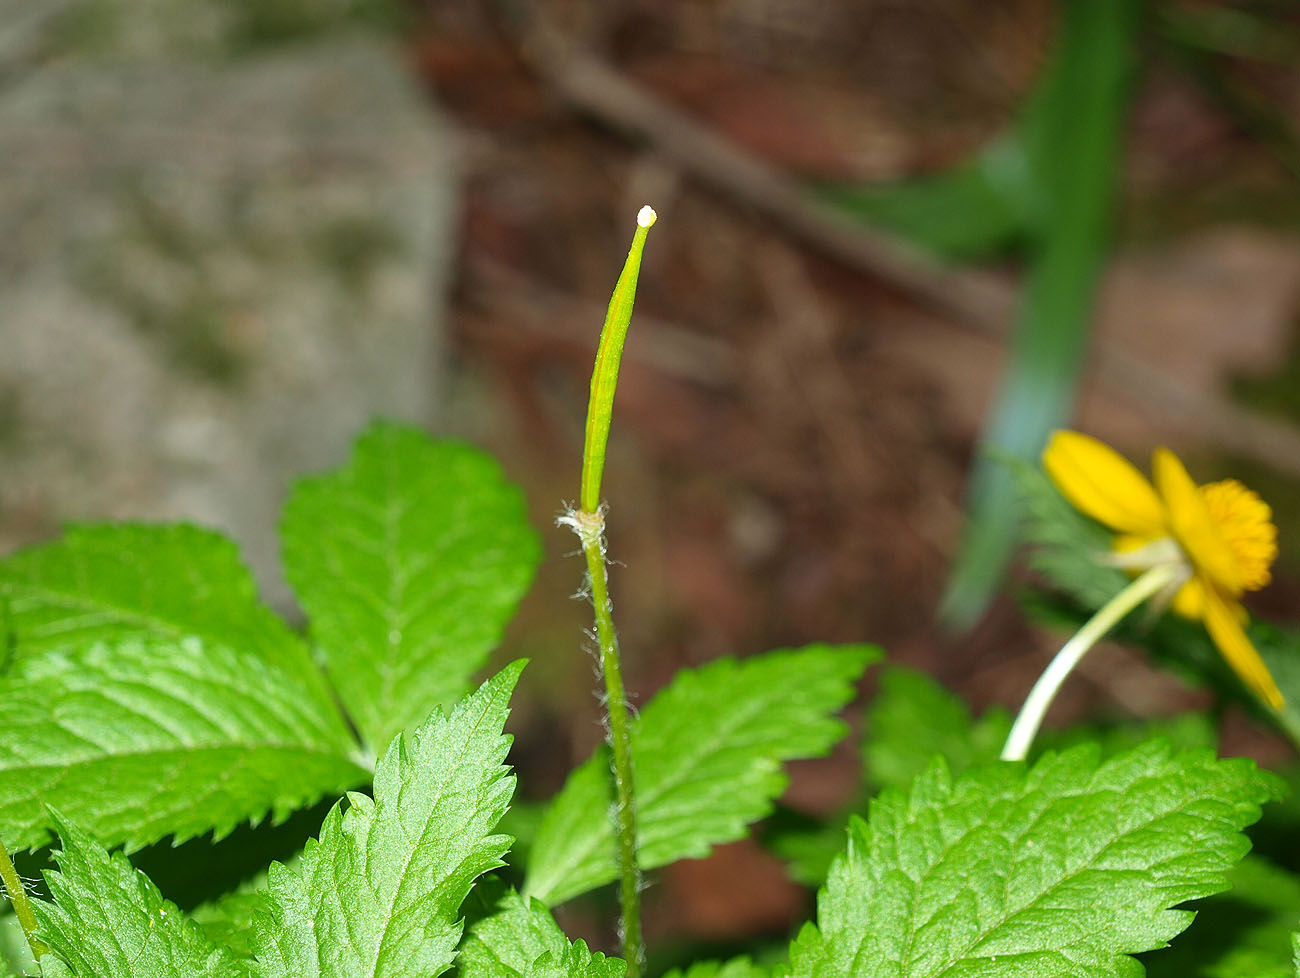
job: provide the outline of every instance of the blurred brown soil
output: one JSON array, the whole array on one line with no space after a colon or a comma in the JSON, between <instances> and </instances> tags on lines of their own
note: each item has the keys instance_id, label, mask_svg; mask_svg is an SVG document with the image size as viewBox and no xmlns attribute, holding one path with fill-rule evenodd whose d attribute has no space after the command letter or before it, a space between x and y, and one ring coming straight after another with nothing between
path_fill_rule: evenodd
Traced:
<instances>
[{"instance_id":1,"label":"blurred brown soil","mask_svg":"<svg viewBox=\"0 0 1300 978\"><path fill-rule=\"evenodd\" d=\"M995 340L919 309L888 282L870 279L813 254L771 224L717 198L654 154L575 116L527 72L503 23L473 0L432 2L409 49L414 65L464 132L464 220L454 318L455 392L446 425L496 452L528 492L548 556L505 652L533 657L515 722L523 797L546 797L601 736L590 658L579 652L589 612L571 597L582 571L554 517L576 493L588 375L605 305L626 249L636 209L649 199L660 213L648 245L619 394L606 482L616 607L634 699L642 703L681 666L819 640L881 642L892 660L929 671L981 709L992 703L1016 706L1060 638L1028 625L1009 600L999 601L972 634L954 637L934 625L934 610L959 538L964 475L1004 354ZM799 176L881 180L943 169L1005 129L1043 67L1055 6L1043 0L852 4L768 0L608 4L571 0L543 6L570 37L759 157ZM1240 222L1223 230L1225 193L1260 202L1295 194L1294 176L1185 76L1158 61L1145 71L1133 113L1123 185L1122 245L1103 291L1100 336L1205 390L1219 390L1230 372L1269 373L1289 351L1300 306L1300 241ZM780 866L748 843L658 876L648 930L715 940L784 929L806 911L805 895L784 883ZM1054 721L1091 713L1172 713L1198 701L1132 653L1107 647L1067 687ZM1143 401L1089 388L1081 423L1139 458L1165 439L1215 468L1223 461L1196 450L1195 434ZM796 766L789 804L825 812L844 799L858 763L850 742L827 761ZM1270 751L1274 743L1238 725L1229 732L1231 748ZM1272 607L1300 608L1295 575L1284 568Z\"/></svg>"}]
</instances>

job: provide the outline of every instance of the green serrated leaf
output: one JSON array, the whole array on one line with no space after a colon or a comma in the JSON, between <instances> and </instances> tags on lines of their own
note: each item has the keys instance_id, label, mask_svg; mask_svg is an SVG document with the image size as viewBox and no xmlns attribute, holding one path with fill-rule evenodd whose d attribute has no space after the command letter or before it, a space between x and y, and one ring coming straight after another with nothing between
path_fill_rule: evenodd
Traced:
<instances>
[{"instance_id":1,"label":"green serrated leaf","mask_svg":"<svg viewBox=\"0 0 1300 978\"><path fill-rule=\"evenodd\" d=\"M863 747L864 761L870 782L878 788L907 785L928 766L934 756L943 756L953 773L957 775L973 764L996 761L1010 729L1011 717L1002 709L992 709L975 721L964 702L925 673L894 666L882 674L879 691L867 715L867 731Z\"/></svg>"},{"instance_id":2,"label":"green serrated leaf","mask_svg":"<svg viewBox=\"0 0 1300 978\"><path fill-rule=\"evenodd\" d=\"M163 526L121 525L75 527L60 541L18 552L0 563L0 595L7 606L12 662L0 679L0 831L9 847L35 847L50 837L46 805L57 807L105 844L138 847L173 833L179 840L211 830L218 835L270 811L275 819L322 796L368 780L355 743L305 645L257 600L253 582L230 540L189 525Z\"/></svg>"},{"instance_id":3,"label":"green serrated leaf","mask_svg":"<svg viewBox=\"0 0 1300 978\"><path fill-rule=\"evenodd\" d=\"M251 654L190 637L168 642L129 640L27 661L24 675L0 680L0 826L8 846L33 849L48 839L51 822L47 806L58 807L106 844L136 848L171 834L180 840L210 831L219 837L243 822L269 814L278 820L323 796L369 780L369 772L354 758L356 747L342 732L332 707L313 698L302 683Z\"/></svg>"},{"instance_id":4,"label":"green serrated leaf","mask_svg":"<svg viewBox=\"0 0 1300 978\"><path fill-rule=\"evenodd\" d=\"M1287 786L1287 794L1276 803L1267 806L1259 823L1252 828L1251 835L1255 851L1283 869L1300 877L1300 847L1296 846L1295 840L1300 837L1300 765L1293 763L1287 767L1273 770ZM1297 914L1300 923L1300 909Z\"/></svg>"},{"instance_id":5,"label":"green serrated leaf","mask_svg":"<svg viewBox=\"0 0 1300 978\"><path fill-rule=\"evenodd\" d=\"M1148 740L1158 738L1169 741L1176 749L1206 748L1214 751L1219 744L1215 720L1205 713L1185 713L1171 716L1113 722L1098 722L1073 725L1065 729L1044 731L1039 738L1040 752L1050 749L1059 752L1088 742L1095 743L1103 759L1129 751Z\"/></svg>"},{"instance_id":6,"label":"green serrated leaf","mask_svg":"<svg viewBox=\"0 0 1300 978\"><path fill-rule=\"evenodd\" d=\"M768 978L769 972L764 968L747 957L741 956L729 960L725 962L711 961L696 962L686 969L672 969L663 978Z\"/></svg>"},{"instance_id":7,"label":"green serrated leaf","mask_svg":"<svg viewBox=\"0 0 1300 978\"><path fill-rule=\"evenodd\" d=\"M1141 972L1129 955L1163 946L1190 923L1191 912L1171 907L1223 890L1226 872L1250 847L1240 830L1260 817L1259 806L1279 793L1281 783L1245 759L1217 760L1209 751L1176 752L1158 740L1099 765L1095 748L1084 747L1043 758L1030 769L1008 763L976 768L955 781L939 759L907 791L887 790L872 804L868 822L854 819L846 852L837 860L819 900L817 925L808 924L791 946L791 974L797 978L832 976L919 978L948 974L997 974L1001 976L1132 976Z\"/></svg>"},{"instance_id":8,"label":"green serrated leaf","mask_svg":"<svg viewBox=\"0 0 1300 978\"><path fill-rule=\"evenodd\" d=\"M590 951L584 941L570 942L556 923L547 908L538 900L528 901L512 891L498 902L495 912L475 923L466 936L457 961L460 978L621 978L627 971L626 961Z\"/></svg>"},{"instance_id":9,"label":"green serrated leaf","mask_svg":"<svg viewBox=\"0 0 1300 978\"><path fill-rule=\"evenodd\" d=\"M705 857L713 845L742 838L748 824L766 815L788 782L780 764L789 759L822 756L846 731L834 714L852 698L855 679L881 654L875 647L814 645L798 650L778 650L740 662L725 658L695 670L684 670L644 708L631 734L637 798L638 855L642 868L655 868L679 859ZM524 893L553 905L617 878L614 837L608 814L613 797L607 753L603 749L575 770L544 816L532 848Z\"/></svg>"},{"instance_id":10,"label":"green serrated leaf","mask_svg":"<svg viewBox=\"0 0 1300 978\"><path fill-rule=\"evenodd\" d=\"M955 776L974 765L996 761L1010 729L1010 715L996 706L975 720L963 701L923 673L895 666L883 674L879 692L867 714L863 751L869 789L906 786L929 765L935 756L942 756ZM1202 713L1189 713L1167 718L1079 725L1060 731L1044 730L1031 757L1050 749L1058 751L1090 741L1096 745L1104 759L1124 752L1156 736L1168 740L1177 748L1214 748L1218 741L1212 720ZM787 813L784 822L765 835L764 843L787 864L791 878L810 887L824 884L834 859L844 848L849 814L824 822L796 818ZM852 811L865 809L870 795L865 792Z\"/></svg>"},{"instance_id":11,"label":"green serrated leaf","mask_svg":"<svg viewBox=\"0 0 1300 978\"><path fill-rule=\"evenodd\" d=\"M975 721L965 703L924 672L892 666L882 674L878 692L866 716L866 729L862 749L866 780L856 802L829 821L802 820L788 813L765 834L764 843L786 863L791 879L814 888L824 883L834 858L844 849L849 812L862 810L876 789L909 784L937 756L942 756L956 774L973 764L996 761L1012 723L1005 710L996 707Z\"/></svg>"},{"instance_id":12,"label":"green serrated leaf","mask_svg":"<svg viewBox=\"0 0 1300 978\"><path fill-rule=\"evenodd\" d=\"M517 662L486 682L446 717L439 711L413 733L396 738L376 769L373 798L351 793L346 812L338 805L327 815L318 840L307 844L297 871L275 864L269 875L269 908L256 925L257 974L263 978L433 978L451 965L462 928L457 911L477 876L502 864L510 837L490 834L507 807L515 781L503 763L511 739L502 733L511 694L523 665Z\"/></svg>"},{"instance_id":13,"label":"green serrated leaf","mask_svg":"<svg viewBox=\"0 0 1300 978\"><path fill-rule=\"evenodd\" d=\"M265 878L261 878L259 886L230 893L218 900L198 906L192 911L191 916L214 942L243 958L251 958L255 955L254 939L256 923L260 916L270 912L270 907Z\"/></svg>"},{"instance_id":14,"label":"green serrated leaf","mask_svg":"<svg viewBox=\"0 0 1300 978\"><path fill-rule=\"evenodd\" d=\"M251 959L255 954L254 941L257 919L270 911L268 887L269 870L264 870L218 898L197 905L189 914L213 941L242 957ZM298 868L302 855L300 850L281 864L294 872Z\"/></svg>"},{"instance_id":15,"label":"green serrated leaf","mask_svg":"<svg viewBox=\"0 0 1300 978\"><path fill-rule=\"evenodd\" d=\"M59 819L58 827L63 849L56 854L58 869L45 872L53 902L34 902L41 940L80 978L205 978L233 978L248 974L240 961L210 940L199 927L162 896L144 874L136 871L122 853L111 855L85 832Z\"/></svg>"},{"instance_id":16,"label":"green serrated leaf","mask_svg":"<svg viewBox=\"0 0 1300 978\"><path fill-rule=\"evenodd\" d=\"M1110 552L1114 534L1073 507L1061 494L1041 469L1022 460L1007 459L1003 461L1011 470L1025 512L1020 527L1023 541L1029 545L1029 566L1087 608L1098 609L1122 590L1130 581L1122 571L1097 559Z\"/></svg>"},{"instance_id":17,"label":"green serrated leaf","mask_svg":"<svg viewBox=\"0 0 1300 978\"><path fill-rule=\"evenodd\" d=\"M16 642L12 626L8 592L0 582L0 677L4 676L12 666L15 655L15 646Z\"/></svg>"},{"instance_id":18,"label":"green serrated leaf","mask_svg":"<svg viewBox=\"0 0 1300 978\"><path fill-rule=\"evenodd\" d=\"M471 677L483 664L529 584L540 556L540 542L528 523L521 493L504 479L497 462L465 444L433 441L415 428L378 423L358 439L351 462L339 470L298 482L287 504L281 529L287 576L310 620L311 634L347 709L372 750L383 747L399 732L423 721L435 706L449 706L467 691Z\"/></svg>"},{"instance_id":19,"label":"green serrated leaf","mask_svg":"<svg viewBox=\"0 0 1300 978\"><path fill-rule=\"evenodd\" d=\"M80 978L75 975L62 960L50 955L43 959L38 971L41 978Z\"/></svg>"},{"instance_id":20,"label":"green serrated leaf","mask_svg":"<svg viewBox=\"0 0 1300 978\"><path fill-rule=\"evenodd\" d=\"M4 978L14 978L35 972L36 967L30 948L16 917L11 911L10 907L6 903L0 906L0 975Z\"/></svg>"},{"instance_id":21,"label":"green serrated leaf","mask_svg":"<svg viewBox=\"0 0 1300 978\"><path fill-rule=\"evenodd\" d=\"M763 828L761 841L764 847L785 863L790 880L815 889L824 883L833 861L844 850L848 813L837 813L826 819L818 818L778 806Z\"/></svg>"},{"instance_id":22,"label":"green serrated leaf","mask_svg":"<svg viewBox=\"0 0 1300 978\"><path fill-rule=\"evenodd\" d=\"M1148 978L1184 978L1190 974L1203 978L1292 978L1291 934L1300 915L1300 878L1250 854L1228 873L1231 889L1210 897L1198 906L1195 922L1171 947L1142 956Z\"/></svg>"},{"instance_id":23,"label":"green serrated leaf","mask_svg":"<svg viewBox=\"0 0 1300 978\"><path fill-rule=\"evenodd\" d=\"M1157 661L1192 683L1210 688L1239 702L1262 720L1277 725L1300 747L1300 632L1255 619L1247 626L1247 633L1285 698L1285 708L1279 712L1263 709L1254 695L1247 690L1225 660L1201 624L1167 613L1152 624L1126 622L1117 632L1120 640L1144 646Z\"/></svg>"},{"instance_id":24,"label":"green serrated leaf","mask_svg":"<svg viewBox=\"0 0 1300 978\"><path fill-rule=\"evenodd\" d=\"M515 866L527 865L528 860L527 854L531 852L532 845L547 807L543 801L529 801L515 798L499 826L500 830L514 838L511 850L511 864Z\"/></svg>"},{"instance_id":25,"label":"green serrated leaf","mask_svg":"<svg viewBox=\"0 0 1300 978\"><path fill-rule=\"evenodd\" d=\"M74 653L101 643L112 646L127 638L161 644L195 636L210 645L241 651L300 680L317 695L328 698L329 693L304 644L257 598L255 582L240 560L236 545L220 534L188 524L153 525L124 523L71 526L60 540L15 552L0 563L0 593L9 608L8 632L15 660L9 672L21 671L25 662L52 655Z\"/></svg>"}]
</instances>

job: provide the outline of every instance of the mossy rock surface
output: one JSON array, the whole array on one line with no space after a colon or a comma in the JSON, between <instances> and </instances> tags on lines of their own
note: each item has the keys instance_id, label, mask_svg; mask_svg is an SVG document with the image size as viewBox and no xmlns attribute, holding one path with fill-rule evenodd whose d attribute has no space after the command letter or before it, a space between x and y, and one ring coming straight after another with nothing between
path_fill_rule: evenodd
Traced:
<instances>
[{"instance_id":1,"label":"mossy rock surface","mask_svg":"<svg viewBox=\"0 0 1300 978\"><path fill-rule=\"evenodd\" d=\"M355 29L354 20L218 57L186 34L172 46L149 40L179 29L169 0L139 0L130 38L106 34L101 45L69 46L70 12L92 17L92 3L67 4L50 16L26 19L0 60L59 52L12 79L0 95L0 153L8 161L0 198L0 438L0 549L48 533L61 521L102 516L192 519L232 531L277 598L274 522L288 479L341 461L355 433L375 414L427 423L437 405L440 307L448 269L455 188L448 136L386 38ZM184 4L194 17L182 27L228 47L235 37L211 4Z\"/></svg>"}]
</instances>

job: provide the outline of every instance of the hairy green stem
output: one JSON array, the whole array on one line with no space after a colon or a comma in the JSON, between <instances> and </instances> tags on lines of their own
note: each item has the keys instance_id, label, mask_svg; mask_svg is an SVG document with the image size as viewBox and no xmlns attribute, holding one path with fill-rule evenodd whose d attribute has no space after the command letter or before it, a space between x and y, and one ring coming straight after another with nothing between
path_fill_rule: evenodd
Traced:
<instances>
[{"instance_id":1,"label":"hairy green stem","mask_svg":"<svg viewBox=\"0 0 1300 978\"><path fill-rule=\"evenodd\" d=\"M1096 613L1060 650L1032 688L1011 730L1001 755L1002 760L1015 761L1024 760L1048 709L1065 679L1086 653L1120 621L1140 603L1168 588L1178 579L1178 567L1168 564L1161 564L1147 571L1122 590Z\"/></svg>"},{"instance_id":2,"label":"hairy green stem","mask_svg":"<svg viewBox=\"0 0 1300 978\"><path fill-rule=\"evenodd\" d=\"M21 880L4 846L0 842L0 880L3 884L3 891L8 898L35 958L39 960L48 948L35 936L37 924L32 906Z\"/></svg>"},{"instance_id":3,"label":"hairy green stem","mask_svg":"<svg viewBox=\"0 0 1300 978\"><path fill-rule=\"evenodd\" d=\"M638 860L633 758L631 754L629 713L608 587L604 509L600 503L601 484L622 352L633 309L637 281L646 237L657 216L651 208L643 207L637 218L637 229L623 269L612 295L600 340L592 378L585 437L579 509L562 519L579 536L586 561L588 584L593 606L601 669L605 685L616 804L613 813L620 881L622 954L627 963L627 978L640 978L644 962L640 908L641 875Z\"/></svg>"},{"instance_id":4,"label":"hairy green stem","mask_svg":"<svg viewBox=\"0 0 1300 978\"><path fill-rule=\"evenodd\" d=\"M641 876L637 853L636 809L628 708L617 637L613 623L605 555L604 516L599 511L595 513L580 512L576 514L577 532L582 542L600 652L600 662L606 690L608 721L616 799L613 815L616 830L620 887L622 950L628 965L627 978L640 978L644 954L641 931L640 906Z\"/></svg>"}]
</instances>

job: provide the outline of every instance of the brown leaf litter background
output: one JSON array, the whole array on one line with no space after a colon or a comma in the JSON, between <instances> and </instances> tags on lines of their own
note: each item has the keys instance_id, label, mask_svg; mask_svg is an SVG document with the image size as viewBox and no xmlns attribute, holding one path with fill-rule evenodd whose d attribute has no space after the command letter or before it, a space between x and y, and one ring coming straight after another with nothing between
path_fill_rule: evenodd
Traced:
<instances>
[{"instance_id":1,"label":"brown leaf litter background","mask_svg":"<svg viewBox=\"0 0 1300 978\"><path fill-rule=\"evenodd\" d=\"M447 425L493 450L525 488L546 543L546 562L501 655L533 658L514 722L523 796L546 797L602 736L589 656L577 652L589 610L572 596L582 571L554 517L576 494L587 383L597 333L641 203L652 202L660 218L649 240L618 399L607 476L614 597L634 699L642 703L680 667L818 640L880 642L892 661L927 670L974 705L1016 707L1061 637L1031 626L1005 597L969 636L943 633L933 616L960 535L963 479L1005 355L999 333L818 248L780 216L743 203L645 139L628 138L618 118L601 118L532 59L538 11L571 45L786 177L885 180L942 171L1006 129L1044 66L1056 8L1043 0L820 3L768 0L597 3L571 0L516 9L464 0L427 2L407 54L460 132L465 197L454 313L454 392ZM1146 58L1128 125L1115 249L1100 295L1092 365L1076 424L1144 462L1162 442L1182 451L1201 482L1235 472L1271 495L1282 520L1284 564L1256 608L1295 620L1300 509L1293 500L1300 457L1274 452L1274 471L1230 451L1240 425L1222 407L1241 382L1276 387L1296 353L1300 263L1295 174L1174 66ZM717 941L785 929L807 912L807 895L785 882L780 865L749 842L659 874L648 896L650 940L667 933ZM1053 723L1092 713L1164 715L1202 701L1132 653L1110 646L1092 655L1065 689ZM789 804L826 812L843 799L857 763L851 739L830 760L796 765ZM1268 96L1293 126L1300 116L1300 70L1241 62L1227 70ZM1279 759L1286 749L1231 717L1223 747ZM983 271L1013 289L1015 267Z\"/></svg>"}]
</instances>

